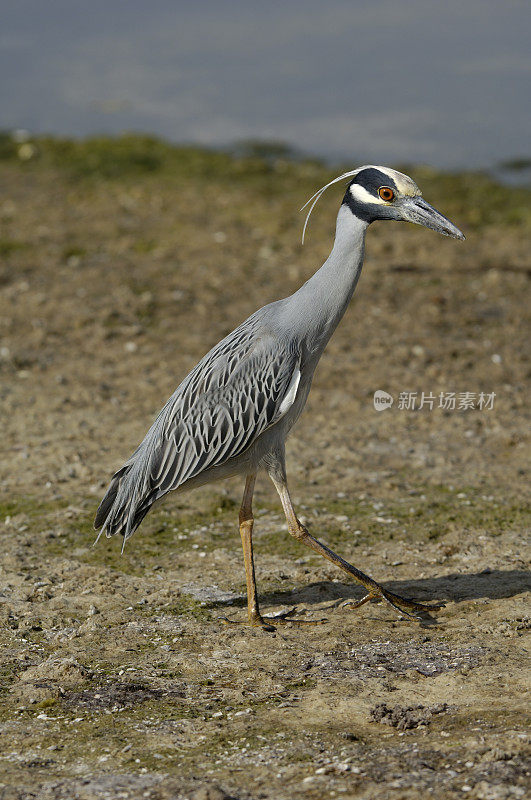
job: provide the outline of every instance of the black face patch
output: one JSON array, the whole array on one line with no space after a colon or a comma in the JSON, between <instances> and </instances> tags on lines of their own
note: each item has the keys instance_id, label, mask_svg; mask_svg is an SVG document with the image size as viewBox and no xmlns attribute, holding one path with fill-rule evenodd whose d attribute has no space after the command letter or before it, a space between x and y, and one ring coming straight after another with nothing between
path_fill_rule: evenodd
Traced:
<instances>
[{"instance_id":1,"label":"black face patch","mask_svg":"<svg viewBox=\"0 0 531 800\"><path fill-rule=\"evenodd\" d=\"M355 216L369 223L377 219L391 218L393 214L386 212L386 207L377 202L378 196L378 189L383 186L388 186L398 194L398 189L394 181L390 176L375 168L367 168L356 175L356 177L349 183L343 200L343 204L347 205ZM352 195L350 190L351 186L360 186L376 199L374 205L368 202L359 202Z\"/></svg>"},{"instance_id":2,"label":"black face patch","mask_svg":"<svg viewBox=\"0 0 531 800\"><path fill-rule=\"evenodd\" d=\"M397 193L398 189L394 181L390 176L375 168L368 168L360 172L351 183L350 185L359 185L365 189L376 197L378 196L378 189L383 186L388 186Z\"/></svg>"}]
</instances>

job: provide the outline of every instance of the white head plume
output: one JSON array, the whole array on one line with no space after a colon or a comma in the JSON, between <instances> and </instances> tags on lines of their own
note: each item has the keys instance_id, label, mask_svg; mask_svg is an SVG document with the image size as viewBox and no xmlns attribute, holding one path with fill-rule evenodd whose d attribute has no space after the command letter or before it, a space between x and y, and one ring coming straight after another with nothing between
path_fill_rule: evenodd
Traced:
<instances>
[{"instance_id":1,"label":"white head plume","mask_svg":"<svg viewBox=\"0 0 531 800\"><path fill-rule=\"evenodd\" d=\"M332 185L345 179L352 178L356 176L360 172L365 169L374 168L372 165L365 165L354 170L345 173L335 178L317 191L302 207L300 210L304 210L309 204L311 204L306 217L302 234L302 245L304 242L305 234L309 219L313 209L324 192Z\"/></svg>"}]
</instances>

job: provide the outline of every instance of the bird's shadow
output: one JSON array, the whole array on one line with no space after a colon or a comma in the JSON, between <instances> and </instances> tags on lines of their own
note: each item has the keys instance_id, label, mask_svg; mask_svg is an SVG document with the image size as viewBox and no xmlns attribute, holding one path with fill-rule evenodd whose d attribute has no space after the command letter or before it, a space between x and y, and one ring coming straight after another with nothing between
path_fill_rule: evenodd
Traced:
<instances>
[{"instance_id":1,"label":"bird's shadow","mask_svg":"<svg viewBox=\"0 0 531 800\"><path fill-rule=\"evenodd\" d=\"M408 597L420 602L445 601L457 602L478 599L497 599L508 598L531 589L531 572L524 570L485 570L478 573L451 573L443 576L401 581L383 581L384 587L397 594ZM330 581L320 581L287 591L276 591L261 593L259 598L263 604L302 604L309 605L340 600L360 600L366 592L364 588L355 584ZM246 599L242 597L237 599L215 601L208 604L211 608L246 606Z\"/></svg>"}]
</instances>

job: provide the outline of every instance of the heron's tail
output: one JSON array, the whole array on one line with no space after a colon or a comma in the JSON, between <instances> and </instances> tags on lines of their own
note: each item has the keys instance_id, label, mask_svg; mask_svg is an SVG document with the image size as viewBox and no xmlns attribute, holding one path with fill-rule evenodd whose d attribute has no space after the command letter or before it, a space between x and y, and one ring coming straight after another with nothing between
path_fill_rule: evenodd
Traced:
<instances>
[{"instance_id":1,"label":"heron's tail","mask_svg":"<svg viewBox=\"0 0 531 800\"><path fill-rule=\"evenodd\" d=\"M120 533L126 539L130 538L145 517L156 498L156 494L145 490L143 471L133 456L119 471L114 474L106 493L100 504L95 517L94 526L96 530L101 529L98 538L104 532L108 538Z\"/></svg>"}]
</instances>

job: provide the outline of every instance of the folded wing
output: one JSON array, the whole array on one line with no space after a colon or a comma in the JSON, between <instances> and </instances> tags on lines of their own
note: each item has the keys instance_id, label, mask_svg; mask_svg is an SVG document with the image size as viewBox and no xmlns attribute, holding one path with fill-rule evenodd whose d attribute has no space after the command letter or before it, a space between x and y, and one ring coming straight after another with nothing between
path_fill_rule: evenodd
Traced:
<instances>
[{"instance_id":1,"label":"folded wing","mask_svg":"<svg viewBox=\"0 0 531 800\"><path fill-rule=\"evenodd\" d=\"M300 377L300 352L272 335L260 333L251 325L240 327L205 356L178 388L161 412L141 444L126 464L115 474L96 516L95 527L104 529L108 537L121 532L126 539L133 533L155 500L210 468L222 465L244 453L262 433L285 415L295 400Z\"/></svg>"}]
</instances>

